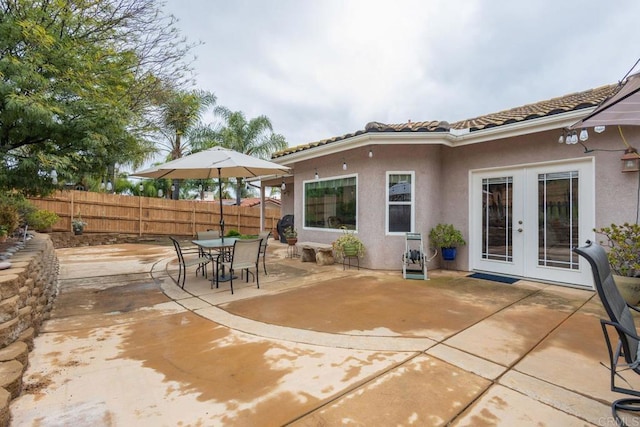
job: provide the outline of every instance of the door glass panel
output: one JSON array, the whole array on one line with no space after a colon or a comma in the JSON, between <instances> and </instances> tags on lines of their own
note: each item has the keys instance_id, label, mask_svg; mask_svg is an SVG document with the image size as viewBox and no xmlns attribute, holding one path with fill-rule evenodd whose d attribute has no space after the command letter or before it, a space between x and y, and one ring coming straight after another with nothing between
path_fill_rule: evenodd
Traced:
<instances>
[{"instance_id":1,"label":"door glass panel","mask_svg":"<svg viewBox=\"0 0 640 427\"><path fill-rule=\"evenodd\" d=\"M575 270L579 269L578 256L570 250L579 244L578 237L578 171L538 174L538 203L539 209L538 214L539 220L538 235L538 266L556 267Z\"/></svg>"},{"instance_id":2,"label":"door glass panel","mask_svg":"<svg viewBox=\"0 0 640 427\"><path fill-rule=\"evenodd\" d=\"M501 177L495 178L483 179L482 184L483 195L482 232L482 259L513 262L512 209L513 187L513 177Z\"/></svg>"}]
</instances>

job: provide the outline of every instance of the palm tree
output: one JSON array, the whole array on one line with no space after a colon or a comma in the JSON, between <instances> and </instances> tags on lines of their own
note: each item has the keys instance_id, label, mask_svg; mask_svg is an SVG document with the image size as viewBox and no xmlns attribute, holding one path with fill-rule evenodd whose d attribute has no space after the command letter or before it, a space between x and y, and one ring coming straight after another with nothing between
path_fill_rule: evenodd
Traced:
<instances>
[{"instance_id":1,"label":"palm tree","mask_svg":"<svg viewBox=\"0 0 640 427\"><path fill-rule=\"evenodd\" d=\"M198 90L192 91L181 91L171 90L166 93L161 102L160 111L161 122L160 131L167 143L163 145L168 152L167 160L175 160L193 152L194 140L198 140L203 133L209 133L209 127L201 122L202 117L210 106L214 106L217 100L215 94L205 91ZM179 192L179 180L174 180L173 184L174 188L172 198L177 199Z\"/></svg>"},{"instance_id":2,"label":"palm tree","mask_svg":"<svg viewBox=\"0 0 640 427\"><path fill-rule=\"evenodd\" d=\"M215 109L216 114L223 118L225 123L221 129L216 132L218 140L221 146L249 155L265 159L269 159L271 155L274 151L282 150L287 147L287 143L283 135L273 133L273 128L271 122L268 117L262 115L247 121L245 115L240 111L233 112L224 107L220 106ZM236 204L240 206L242 194L244 187L242 178L238 177L236 180Z\"/></svg>"}]
</instances>

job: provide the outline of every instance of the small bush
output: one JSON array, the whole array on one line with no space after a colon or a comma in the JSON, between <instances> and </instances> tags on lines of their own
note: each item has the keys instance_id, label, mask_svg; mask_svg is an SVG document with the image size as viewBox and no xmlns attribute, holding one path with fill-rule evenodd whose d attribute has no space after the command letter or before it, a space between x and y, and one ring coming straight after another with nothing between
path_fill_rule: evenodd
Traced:
<instances>
[{"instance_id":1,"label":"small bush","mask_svg":"<svg viewBox=\"0 0 640 427\"><path fill-rule=\"evenodd\" d=\"M29 214L27 217L27 221L28 225L36 230L46 230L52 227L55 223L59 221L59 216L55 213L51 211L42 209L44 210L38 210Z\"/></svg>"},{"instance_id":2,"label":"small bush","mask_svg":"<svg viewBox=\"0 0 640 427\"><path fill-rule=\"evenodd\" d=\"M0 225L5 229L8 234L12 232L19 227L20 223L20 216L17 208L13 205L8 204L4 205L4 204L0 206Z\"/></svg>"},{"instance_id":3,"label":"small bush","mask_svg":"<svg viewBox=\"0 0 640 427\"><path fill-rule=\"evenodd\" d=\"M227 232L226 237L236 237L241 236L241 232L240 234L237 230L234 229L232 229Z\"/></svg>"}]
</instances>

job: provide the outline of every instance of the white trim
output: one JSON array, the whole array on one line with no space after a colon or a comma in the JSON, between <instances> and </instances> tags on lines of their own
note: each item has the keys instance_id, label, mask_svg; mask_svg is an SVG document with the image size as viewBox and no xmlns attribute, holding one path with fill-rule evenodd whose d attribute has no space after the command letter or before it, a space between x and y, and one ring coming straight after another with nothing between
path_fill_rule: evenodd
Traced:
<instances>
[{"instance_id":1,"label":"white trim","mask_svg":"<svg viewBox=\"0 0 640 427\"><path fill-rule=\"evenodd\" d=\"M330 228L310 227L306 226L306 194L305 187L307 183L315 182L330 181L342 179L355 178L356 195L355 193L356 207L355 216L356 226L355 230L349 230L357 234L359 226L358 214L359 212L359 196L358 173L352 173L352 174L324 177L316 179L308 179L302 181L302 229L310 231L333 232L340 232L344 231L340 229Z\"/></svg>"},{"instance_id":2,"label":"white trim","mask_svg":"<svg viewBox=\"0 0 640 427\"><path fill-rule=\"evenodd\" d=\"M405 235L406 231L400 232L389 232L389 208L390 204L389 200L390 192L389 179L391 175L411 175L411 202L395 202L394 205L411 205L411 223L409 232L415 232L415 215L416 193L415 171L386 171L385 186L385 235L394 236L401 235Z\"/></svg>"}]
</instances>

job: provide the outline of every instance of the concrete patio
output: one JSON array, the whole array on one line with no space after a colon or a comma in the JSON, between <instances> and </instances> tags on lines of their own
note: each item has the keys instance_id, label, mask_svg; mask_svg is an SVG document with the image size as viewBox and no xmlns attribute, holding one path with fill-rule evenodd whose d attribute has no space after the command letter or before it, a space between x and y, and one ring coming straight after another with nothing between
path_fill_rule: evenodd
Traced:
<instances>
[{"instance_id":1,"label":"concrete patio","mask_svg":"<svg viewBox=\"0 0 640 427\"><path fill-rule=\"evenodd\" d=\"M60 291L52 314L37 338L25 376L23 394L11 404L12 426L53 426L74 425L113 426L203 425L264 426L398 425L451 426L499 425L504 426L613 426L609 404L621 395L610 392L606 350L598 319L604 314L595 292L524 281L511 285L469 278L463 272L431 271L429 281L403 280L398 261L398 271L343 270L341 265L321 266L286 257L286 246L271 240L267 257L268 276L260 275L260 290L252 282L234 281L234 296L226 285L212 290L208 281L189 271L185 291L176 286L168 275L177 276L173 247L135 244L64 249L56 251L60 260ZM626 379L635 387L640 387L640 380L633 375Z\"/></svg>"}]
</instances>

